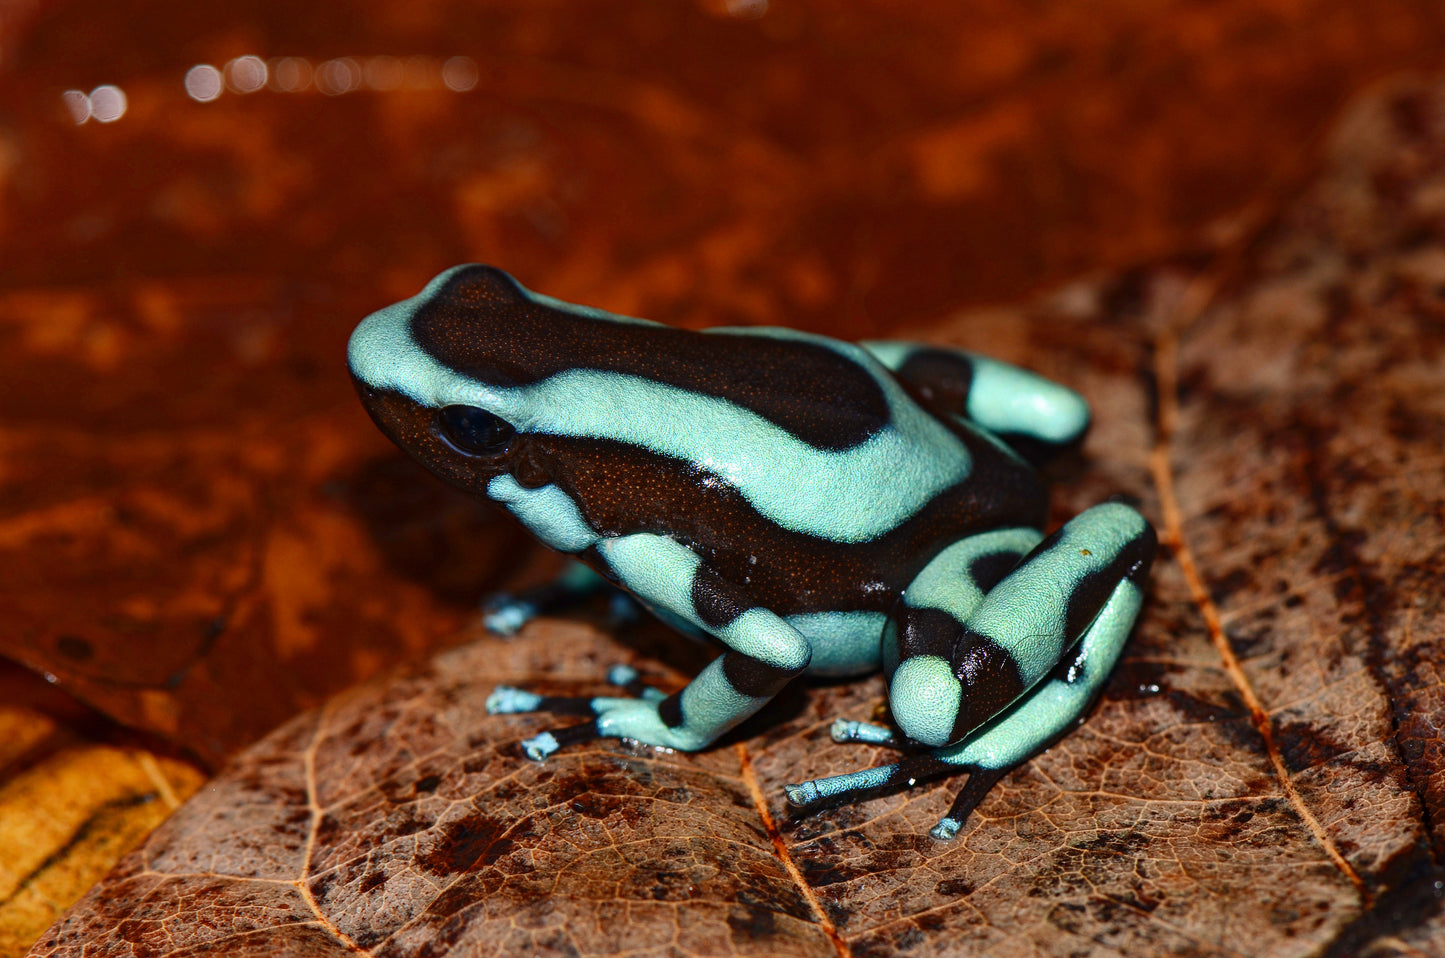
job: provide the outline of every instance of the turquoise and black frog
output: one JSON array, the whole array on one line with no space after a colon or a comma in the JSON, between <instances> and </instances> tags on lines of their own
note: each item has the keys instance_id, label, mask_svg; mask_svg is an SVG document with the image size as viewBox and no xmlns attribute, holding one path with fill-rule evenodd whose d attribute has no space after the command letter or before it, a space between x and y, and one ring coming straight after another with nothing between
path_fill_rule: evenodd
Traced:
<instances>
[{"instance_id":1,"label":"turquoise and black frog","mask_svg":"<svg viewBox=\"0 0 1445 958\"><path fill-rule=\"evenodd\" d=\"M932 835L949 840L997 780L1062 734L1087 710L1116 663L1139 610L1157 539L1137 511L1118 502L1094 506L1045 537L1048 490L1019 449L1045 453L1077 443L1090 419L1079 394L1023 369L973 354L904 342L850 343L784 328L679 329L569 304L527 290L496 267L466 265L443 272L414 297L367 316L350 339L349 364L362 401L383 432L442 480L502 505L545 544L573 557L590 572L493 605L487 619L497 631L513 632L529 618L612 584L685 634L713 639L725 650L680 691L670 696L644 686L626 666L608 674L624 695L572 700L502 686L487 701L492 713L543 711L584 716L585 722L540 733L522 746L538 762L570 744L607 736L680 750L701 750L757 711L794 678L886 672L894 728L839 719L833 738L896 747L902 756L893 764L787 786L788 802L803 811L954 772L968 772L968 782Z\"/></svg>"}]
</instances>

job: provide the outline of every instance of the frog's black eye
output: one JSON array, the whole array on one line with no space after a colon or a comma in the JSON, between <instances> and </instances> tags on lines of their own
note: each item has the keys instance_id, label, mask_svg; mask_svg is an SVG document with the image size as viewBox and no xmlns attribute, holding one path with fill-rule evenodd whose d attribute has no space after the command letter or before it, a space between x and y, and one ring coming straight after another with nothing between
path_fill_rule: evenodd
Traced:
<instances>
[{"instance_id":1,"label":"frog's black eye","mask_svg":"<svg viewBox=\"0 0 1445 958\"><path fill-rule=\"evenodd\" d=\"M453 405L440 408L436 418L437 431L446 442L459 452L471 456L495 456L504 452L516 434L514 427L504 420L481 408L463 405Z\"/></svg>"}]
</instances>

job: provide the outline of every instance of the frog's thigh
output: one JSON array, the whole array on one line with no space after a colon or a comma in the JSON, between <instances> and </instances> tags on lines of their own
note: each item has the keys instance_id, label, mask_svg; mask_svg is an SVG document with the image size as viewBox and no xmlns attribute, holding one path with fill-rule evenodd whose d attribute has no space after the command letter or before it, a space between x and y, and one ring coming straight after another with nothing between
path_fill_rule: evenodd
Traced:
<instances>
[{"instance_id":1,"label":"frog's thigh","mask_svg":"<svg viewBox=\"0 0 1445 958\"><path fill-rule=\"evenodd\" d=\"M1134 509L1119 503L1107 503L1084 511L1035 547L1016 569L990 590L981 604L965 619L960 649L996 647L1004 651L1018 668L1019 694L1041 681L1081 638L1123 581L1143 582L1157 544L1153 529Z\"/></svg>"},{"instance_id":2,"label":"frog's thigh","mask_svg":"<svg viewBox=\"0 0 1445 958\"><path fill-rule=\"evenodd\" d=\"M1020 367L969 352L898 341L872 341L861 344L927 401L935 411L960 415L998 434L1026 436L1052 446L1061 446L1075 441L1088 427L1090 415L1086 401L1077 392Z\"/></svg>"},{"instance_id":3,"label":"frog's thigh","mask_svg":"<svg viewBox=\"0 0 1445 958\"><path fill-rule=\"evenodd\" d=\"M936 649L920 648L904 656L890 683L890 704L901 729L917 741L939 746L957 741L995 716L1044 679L1080 639L1123 580L1142 581L1154 553L1154 532L1137 512L1121 504L1105 504L1086 511L1036 546L966 616L942 617L937 624Z\"/></svg>"},{"instance_id":4,"label":"frog's thigh","mask_svg":"<svg viewBox=\"0 0 1445 958\"><path fill-rule=\"evenodd\" d=\"M602 540L597 550L623 583L647 603L667 611L722 641L730 649L711 663L681 691L656 704L626 700L605 703L596 722L601 735L633 738L649 743L690 750L702 748L751 715L808 666L811 653L807 640L794 628L770 610L753 607L730 584L720 578L689 549L667 538L646 533Z\"/></svg>"},{"instance_id":5,"label":"frog's thigh","mask_svg":"<svg viewBox=\"0 0 1445 958\"><path fill-rule=\"evenodd\" d=\"M950 764L972 766L984 769L1007 769L1019 764L1070 727L1087 708L1108 679L1119 658L1144 599L1141 586L1127 578L1117 584L1106 603L1079 643L1049 676L996 721L963 743L935 752L934 756Z\"/></svg>"},{"instance_id":6,"label":"frog's thigh","mask_svg":"<svg viewBox=\"0 0 1445 958\"><path fill-rule=\"evenodd\" d=\"M931 757L945 764L968 769L971 778L955 799L949 811L931 831L935 838L950 840L997 780L1067 732L1082 717L1104 686L1118 661L1143 601L1142 581L1126 578L1118 583L1076 647L1044 680L994 722L960 744L933 752Z\"/></svg>"},{"instance_id":7,"label":"frog's thigh","mask_svg":"<svg viewBox=\"0 0 1445 958\"><path fill-rule=\"evenodd\" d=\"M891 679L900 661L919 655L932 655L949 659L961 625L984 600L985 594L1017 567L1021 559L1042 540L1042 533L1030 527L1017 527L976 534L954 542L933 558L908 586L883 631L882 654L885 674Z\"/></svg>"}]
</instances>

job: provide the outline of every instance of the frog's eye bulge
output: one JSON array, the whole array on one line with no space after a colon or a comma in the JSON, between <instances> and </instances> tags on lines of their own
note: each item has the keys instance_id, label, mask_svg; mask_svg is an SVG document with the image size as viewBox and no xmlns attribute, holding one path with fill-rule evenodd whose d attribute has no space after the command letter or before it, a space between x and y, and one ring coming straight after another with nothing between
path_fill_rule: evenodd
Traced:
<instances>
[{"instance_id":1,"label":"frog's eye bulge","mask_svg":"<svg viewBox=\"0 0 1445 958\"><path fill-rule=\"evenodd\" d=\"M503 419L481 408L462 405L448 405L439 410L436 419L436 427L439 434L451 447L464 455L475 456L493 456L505 452L517 431Z\"/></svg>"},{"instance_id":2,"label":"frog's eye bulge","mask_svg":"<svg viewBox=\"0 0 1445 958\"><path fill-rule=\"evenodd\" d=\"M997 780L1062 734L1089 708L1116 663L1143 601L1142 587L1157 544L1153 530L1134 510L1119 503L1089 509L1042 542L961 621L955 621L954 650L949 664L926 654L899 663L890 692L894 714L903 733L919 744L935 745L944 726L952 726L944 737L952 744L886 766L787 786L789 801L800 811L857 799L889 786L963 770L970 773L969 783L933 832L936 838L951 839L967 816ZM834 725L835 740L907 745L883 728L842 720ZM980 648L987 648L1012 674L969 685ZM974 695L1013 697L1000 714L995 707L971 708L969 698ZM959 696L939 694L944 663L963 686ZM922 687L930 696L921 702L907 700ZM914 674L914 659L924 662Z\"/></svg>"}]
</instances>

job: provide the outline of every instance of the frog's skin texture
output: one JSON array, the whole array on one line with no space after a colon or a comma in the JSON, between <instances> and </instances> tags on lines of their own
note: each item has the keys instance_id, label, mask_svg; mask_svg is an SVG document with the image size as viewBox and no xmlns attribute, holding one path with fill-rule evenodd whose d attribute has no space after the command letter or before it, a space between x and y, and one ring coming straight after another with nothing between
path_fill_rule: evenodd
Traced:
<instances>
[{"instance_id":1,"label":"frog's skin texture","mask_svg":"<svg viewBox=\"0 0 1445 958\"><path fill-rule=\"evenodd\" d=\"M853 800L883 788L958 771L971 773L968 785L933 835L949 839L998 778L1052 741L1083 715L1113 668L1139 609L1156 537L1139 513L1117 502L1091 508L1045 539L1047 492L1035 471L1009 444L1045 452L1078 442L1090 418L1080 395L1026 371L970 354L897 342L854 344L785 329L742 328L687 331L568 304L527 291L500 269L474 265L447 270L416 296L365 318L350 339L349 366L365 407L384 433L442 479L505 506L544 543L572 556L683 632L715 638L727 649L678 694L648 690L626 666L608 675L628 696L577 700L499 687L487 701L492 713L548 711L589 716L585 724L543 733L522 744L537 761L568 744L608 735L673 749L700 750L753 714L798 675L847 676L884 668L898 732L846 720L834 725L835 739L895 746L910 753L894 765L787 787L790 802L802 809ZM487 621L498 632L513 632L531 616L598 589L600 579L574 573L563 583L491 605Z\"/></svg>"}]
</instances>

